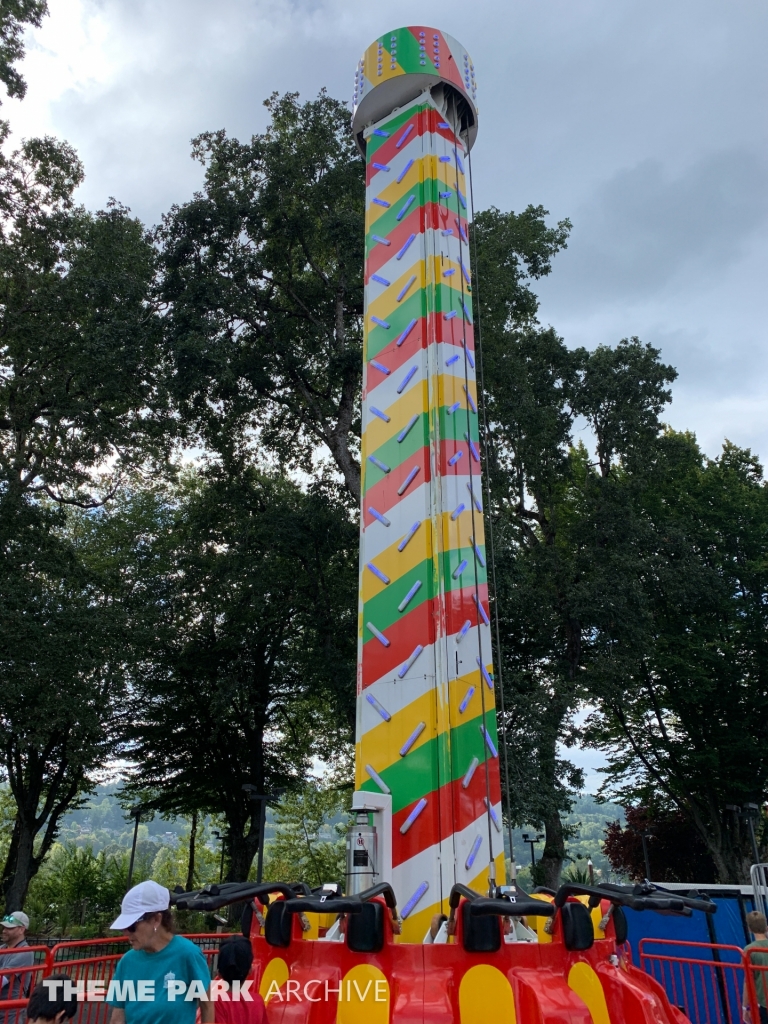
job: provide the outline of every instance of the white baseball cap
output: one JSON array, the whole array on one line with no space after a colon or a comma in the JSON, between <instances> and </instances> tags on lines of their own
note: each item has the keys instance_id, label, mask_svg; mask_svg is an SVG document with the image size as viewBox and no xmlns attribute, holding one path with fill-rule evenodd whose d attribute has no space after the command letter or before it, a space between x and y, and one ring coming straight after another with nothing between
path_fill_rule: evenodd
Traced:
<instances>
[{"instance_id":1,"label":"white baseball cap","mask_svg":"<svg viewBox=\"0 0 768 1024\"><path fill-rule=\"evenodd\" d=\"M123 930L135 923L146 913L159 912L168 909L170 904L170 894L168 889L151 880L140 883L130 889L123 898L121 905L121 913L109 927L113 930Z\"/></svg>"},{"instance_id":2,"label":"white baseball cap","mask_svg":"<svg viewBox=\"0 0 768 1024\"><path fill-rule=\"evenodd\" d=\"M28 930L29 926L29 918L23 911L15 911L5 916L0 923L2 926L10 928L21 926Z\"/></svg>"}]
</instances>

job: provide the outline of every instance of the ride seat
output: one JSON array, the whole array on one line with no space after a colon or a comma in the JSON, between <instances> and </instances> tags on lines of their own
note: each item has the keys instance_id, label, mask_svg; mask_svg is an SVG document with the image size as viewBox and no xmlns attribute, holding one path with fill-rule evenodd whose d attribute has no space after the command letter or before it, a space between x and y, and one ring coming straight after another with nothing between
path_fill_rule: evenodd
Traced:
<instances>
[{"instance_id":1,"label":"ride seat","mask_svg":"<svg viewBox=\"0 0 768 1024\"><path fill-rule=\"evenodd\" d=\"M589 910L581 902L565 902L560 910L563 941L567 949L571 951L583 951L591 948L594 942L594 929Z\"/></svg>"},{"instance_id":2,"label":"ride seat","mask_svg":"<svg viewBox=\"0 0 768 1024\"><path fill-rule=\"evenodd\" d=\"M292 913L288 911L284 900L276 900L268 906L265 922L264 937L269 945L282 948L290 946L292 927Z\"/></svg>"},{"instance_id":3,"label":"ride seat","mask_svg":"<svg viewBox=\"0 0 768 1024\"><path fill-rule=\"evenodd\" d=\"M359 953L378 953L384 945L384 906L376 899L363 904L361 913L348 915L346 926L347 945L351 951Z\"/></svg>"},{"instance_id":4,"label":"ride seat","mask_svg":"<svg viewBox=\"0 0 768 1024\"><path fill-rule=\"evenodd\" d=\"M466 900L461 904L463 945L466 952L487 953L497 952L501 947L502 940L501 923L499 916L470 916L470 909L471 901Z\"/></svg>"}]
</instances>

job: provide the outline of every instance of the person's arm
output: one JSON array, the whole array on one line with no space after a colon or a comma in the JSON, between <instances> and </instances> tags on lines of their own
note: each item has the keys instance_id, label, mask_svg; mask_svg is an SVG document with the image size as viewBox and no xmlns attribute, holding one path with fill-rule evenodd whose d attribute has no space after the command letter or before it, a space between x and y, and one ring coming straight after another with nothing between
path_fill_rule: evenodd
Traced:
<instances>
[{"instance_id":1,"label":"person's arm","mask_svg":"<svg viewBox=\"0 0 768 1024\"><path fill-rule=\"evenodd\" d=\"M215 1018L215 1010L214 1003L209 1000L200 1000L200 1015L201 1024L214 1024Z\"/></svg>"},{"instance_id":2,"label":"person's arm","mask_svg":"<svg viewBox=\"0 0 768 1024\"><path fill-rule=\"evenodd\" d=\"M109 1020L109 1024L125 1024L125 1011L121 1008L113 1007Z\"/></svg>"}]
</instances>

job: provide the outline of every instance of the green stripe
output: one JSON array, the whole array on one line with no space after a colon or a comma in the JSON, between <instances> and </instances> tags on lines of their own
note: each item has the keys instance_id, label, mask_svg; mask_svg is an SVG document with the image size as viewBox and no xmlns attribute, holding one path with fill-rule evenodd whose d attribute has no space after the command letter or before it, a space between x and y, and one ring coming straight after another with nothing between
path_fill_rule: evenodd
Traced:
<instances>
[{"instance_id":1,"label":"green stripe","mask_svg":"<svg viewBox=\"0 0 768 1024\"><path fill-rule=\"evenodd\" d=\"M402 333L413 319L419 319L426 314L427 307L428 291L432 297L429 305L440 315L455 309L458 318L464 319L461 287L455 274L448 282L456 281L455 285L443 281L428 287L421 288L395 307L386 317L380 317L390 324L389 330L371 322L369 313L366 320L365 355L366 360L373 358ZM464 301L470 314L472 297L465 288Z\"/></svg>"},{"instance_id":2,"label":"green stripe","mask_svg":"<svg viewBox=\"0 0 768 1024\"><path fill-rule=\"evenodd\" d=\"M393 471L409 460L429 443L427 413L421 413L419 421L409 432L403 442L399 443L395 434L371 453L366 454L363 472L363 492L364 494L388 475L368 460L371 454ZM466 443L465 433L467 432L466 395L462 395L463 406L453 414L448 414L447 407L440 407L440 435L442 440L449 440ZM478 417L470 412L470 438L479 445L479 430ZM396 429L398 434L406 424L396 424ZM466 449L464 457L472 457Z\"/></svg>"},{"instance_id":3,"label":"green stripe","mask_svg":"<svg viewBox=\"0 0 768 1024\"><path fill-rule=\"evenodd\" d=\"M451 764L450 778L443 778L442 785L455 781L463 777L473 756L481 762L476 771L481 771L486 758L487 750L480 729L482 718L478 716L429 741L385 769L379 770L372 764L391 791L393 799L392 812L396 813L424 796L429 796L439 788L435 760L439 757L442 764ZM498 750L498 743L495 716L495 706L492 702L486 713L487 730ZM378 786L367 777L361 786L364 791L380 792Z\"/></svg>"},{"instance_id":4,"label":"green stripe","mask_svg":"<svg viewBox=\"0 0 768 1024\"><path fill-rule=\"evenodd\" d=\"M370 228L366 235L366 257L379 244L372 239L373 233L386 238L399 224L397 215L410 194L416 194L416 200L409 208L405 216L411 215L415 208L425 206L429 201L452 210L451 202L456 206L455 214L458 210L458 200L455 194L455 188L451 185L447 185L440 180L429 177L409 188L404 187L401 194L391 202L391 207L384 209L375 204L377 210L382 211ZM454 194L452 199L439 199L438 192L449 188ZM447 225L457 231L452 219ZM392 183L388 182L381 189L382 193Z\"/></svg>"},{"instance_id":5,"label":"green stripe","mask_svg":"<svg viewBox=\"0 0 768 1024\"><path fill-rule=\"evenodd\" d=\"M366 238L366 255L377 244L372 238L373 233L386 238L401 222L396 219L408 197L412 194L416 196L415 200L406 211L403 219L407 218L417 209L424 206L424 183L418 182L412 186L401 185L401 193L394 200L385 200L391 203L390 207L386 209L373 204L378 211L382 211L371 226ZM384 192L391 183L387 182L380 191Z\"/></svg>"},{"instance_id":6,"label":"green stripe","mask_svg":"<svg viewBox=\"0 0 768 1024\"><path fill-rule=\"evenodd\" d=\"M426 413L420 413L420 419L409 432L402 443L398 443L396 434L372 452L373 456L394 470L410 459L428 444L428 417ZM364 464L363 494L367 492L370 488L379 483L387 474L371 463L367 454ZM402 430L406 423L402 423L395 426L398 433Z\"/></svg>"},{"instance_id":7,"label":"green stripe","mask_svg":"<svg viewBox=\"0 0 768 1024\"><path fill-rule=\"evenodd\" d=\"M363 622L371 621L382 631L435 596L433 577L433 561L426 558L401 576L395 579L378 594L363 605ZM471 547L465 546L443 552L442 559L445 592L449 593L465 588L473 588L475 584L475 556ZM421 581L422 586L403 612L398 611L398 606L416 581ZM478 582L481 586L487 582L487 571L478 563ZM458 580L453 578L453 573L459 566L462 560L466 560L467 565ZM485 544L480 544L479 549L485 558ZM364 572L371 571L364 568Z\"/></svg>"},{"instance_id":8,"label":"green stripe","mask_svg":"<svg viewBox=\"0 0 768 1024\"><path fill-rule=\"evenodd\" d=\"M425 559L403 575L388 585L378 594L363 605L363 622L372 621L379 630L385 631L389 626L434 597L433 576L433 565L431 559ZM410 589L418 580L423 584L403 613L398 611L398 607ZM370 572L365 568L363 572Z\"/></svg>"},{"instance_id":9,"label":"green stripe","mask_svg":"<svg viewBox=\"0 0 768 1024\"><path fill-rule=\"evenodd\" d=\"M389 315L386 321L390 324L389 330L370 322L370 313L366 321L367 333L365 344L365 359L369 360L375 357L378 353L399 336L413 319L419 319L425 315L425 289L422 288L406 299Z\"/></svg>"},{"instance_id":10,"label":"green stripe","mask_svg":"<svg viewBox=\"0 0 768 1024\"><path fill-rule=\"evenodd\" d=\"M422 104L394 114L388 121L378 121L376 127L390 132L391 136L395 135L398 129L412 117L425 110L427 106ZM366 157L370 163L379 148L389 140L372 134L366 141ZM429 73L430 69L429 65L424 68L419 68L420 73ZM384 48L389 56L389 40ZM398 57L400 47L398 42Z\"/></svg>"},{"instance_id":11,"label":"green stripe","mask_svg":"<svg viewBox=\"0 0 768 1024\"><path fill-rule=\"evenodd\" d=\"M465 434L467 430L467 398L462 388L460 399L462 406L452 414L448 414L447 407L442 405L439 410L440 420L440 433L441 439L446 440L462 441L466 443ZM469 416L470 421L469 430L470 437L477 445L479 442L479 431L478 416L470 411ZM470 453L466 452L465 457Z\"/></svg>"}]
</instances>

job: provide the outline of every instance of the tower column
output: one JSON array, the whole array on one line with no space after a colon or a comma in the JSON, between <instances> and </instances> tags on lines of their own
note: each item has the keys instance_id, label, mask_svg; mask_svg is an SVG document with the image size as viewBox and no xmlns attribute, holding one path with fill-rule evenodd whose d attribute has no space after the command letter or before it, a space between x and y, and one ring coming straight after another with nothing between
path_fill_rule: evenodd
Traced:
<instances>
[{"instance_id":1,"label":"tower column","mask_svg":"<svg viewBox=\"0 0 768 1024\"><path fill-rule=\"evenodd\" d=\"M504 880L500 788L486 565L468 227L467 153L476 133L474 68L458 42L431 28L400 29L370 46L358 68L353 125L366 158L366 236L360 596L356 757L356 789L392 793L392 877L408 941L421 941L433 913L447 910L447 898L455 881L486 891L492 861L498 881Z\"/></svg>"}]
</instances>

